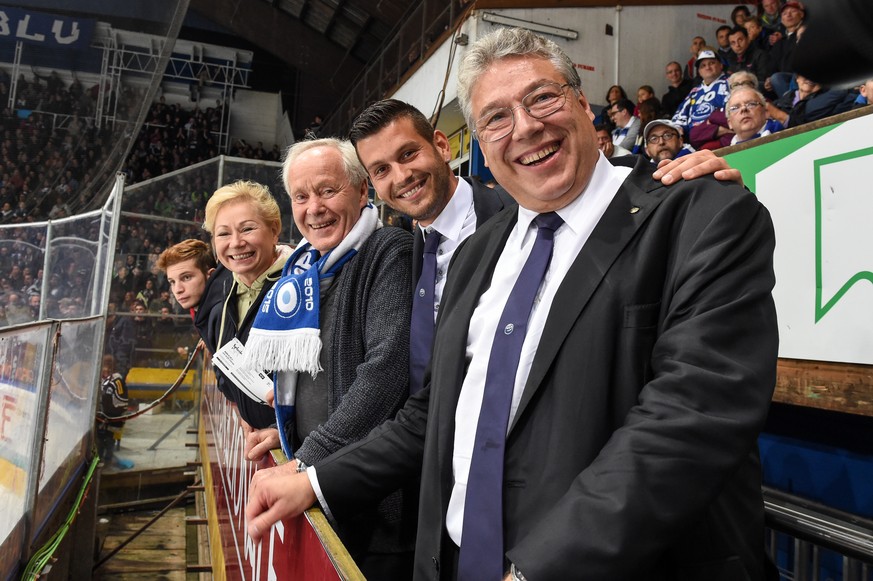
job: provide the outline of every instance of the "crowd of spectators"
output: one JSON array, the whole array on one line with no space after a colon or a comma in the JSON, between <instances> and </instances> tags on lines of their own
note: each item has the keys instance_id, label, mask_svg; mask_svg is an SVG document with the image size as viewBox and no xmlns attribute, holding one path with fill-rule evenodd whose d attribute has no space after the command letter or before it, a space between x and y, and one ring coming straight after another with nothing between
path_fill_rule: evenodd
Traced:
<instances>
[{"instance_id":1,"label":"crowd of spectators","mask_svg":"<svg viewBox=\"0 0 873 581\"><path fill-rule=\"evenodd\" d=\"M15 83L14 106L8 106L12 81L8 73L0 67L0 103L5 105L0 113L0 224L33 222L61 218L93 206L95 188L105 181L106 171L120 136L114 134L110 122L98 129L95 119L100 91L99 84L85 88L75 75L68 83L55 70L44 76L34 70L30 75L21 73ZM129 154L122 167L128 185L155 177L225 153L237 157L278 161L281 154L277 144L267 151L261 142L251 145L236 139L227 152L220 152L216 141L227 115L220 101L202 111L196 104L189 110L178 104L167 104L162 97L151 106ZM136 114L142 95L138 89L123 85L118 93L110 91L108 109L116 120L126 122Z\"/></svg>"},{"instance_id":2,"label":"crowd of spectators","mask_svg":"<svg viewBox=\"0 0 873 581\"><path fill-rule=\"evenodd\" d=\"M118 163L111 158L117 137L108 126L98 130L94 121L101 87L86 87L75 77L66 82L55 70L44 76L34 70L31 74L21 74L16 81L14 107L5 106L0 114L0 224L20 226L0 229L0 327L37 320L40 315L53 318L67 318L88 314L89 291L94 279L93 253L74 248L59 248L47 284L47 294L42 295L46 229L26 224L63 218L94 207L94 192ZM194 105L190 110L159 98L151 107L122 169L130 185L218 156L217 136L225 113L221 102L202 110ZM168 222L135 220L121 225L117 245L119 259L113 274L111 297L123 319L134 311L137 301L149 310L148 325L161 321L161 306L170 306L170 316L180 311L171 303L166 280L159 276L155 262L162 249L181 240L202 235L196 226ZM133 197L125 202L124 210L195 222L202 221L202 209L215 186L199 175L177 181L151 197ZM236 139L227 154L238 157L278 161L281 154L277 145L266 151L262 143L252 145ZM134 116L142 96L134 89L124 87L111 107L117 120ZM98 240L97 223L61 225L54 235L67 235L91 241ZM11 79L0 67L0 104L8 104Z\"/></svg>"},{"instance_id":3,"label":"crowd of spectators","mask_svg":"<svg viewBox=\"0 0 873 581\"><path fill-rule=\"evenodd\" d=\"M106 149L107 131L98 129L94 123L97 92L93 88L85 89L75 77L67 87L55 71L45 77L35 74L31 77L21 74L16 81L14 107L9 106L11 80L8 74L0 68L0 103L5 105L0 113L0 130L3 134L0 148L0 223L23 223L64 217L88 202L87 193L107 156Z\"/></svg>"},{"instance_id":4,"label":"crowd of spectators","mask_svg":"<svg viewBox=\"0 0 873 581\"><path fill-rule=\"evenodd\" d=\"M675 157L697 149L714 149L765 136L782 129L807 123L873 103L873 80L857 89L832 88L797 74L793 67L792 56L811 16L802 1L763 0L756 15L744 5L737 6L731 13L731 22L716 29L717 46L710 46L704 36L696 35L691 39L690 58L684 65L678 61L667 62L665 72L668 88L659 101L650 84L639 87L635 106L628 98L625 89L619 85L611 86L606 97L606 105L598 120L598 141L606 156L622 155L625 151L664 160L665 141L660 134L650 135L646 128L658 126L669 135L676 134L669 148ZM744 89L744 99L729 102L737 89ZM654 121L665 119L672 121L668 126Z\"/></svg>"},{"instance_id":5,"label":"crowd of spectators","mask_svg":"<svg viewBox=\"0 0 873 581\"><path fill-rule=\"evenodd\" d=\"M762 0L757 15L740 5L732 11L731 22L716 29L716 46L709 46L704 36L693 36L688 62L672 61L665 66L667 90L659 100L652 85L639 86L633 102L621 85L610 86L597 127L598 142L607 156L635 153L656 159L743 142L873 102L873 79L860 87L860 91L834 89L798 75L791 68L791 57L811 15L801 1ZM105 179L106 168L112 165L113 135L108 128L99 129L94 122L100 86L85 87L75 76L67 83L56 71L43 76L34 71L15 80L15 104L0 111L0 224L19 224L66 217L89 206L97 179ZM41 311L48 317L71 317L87 312L87 290L93 279L92 260L75 249L64 249L49 275L48 292L42 299L44 229L24 227L0 230L0 326L35 320ZM227 113L221 101L202 110L196 103L189 109L161 98L152 104L122 169L129 185L216 157L219 153L218 138ZM110 298L123 320L138 308L146 309L145 321L155 325L162 317L181 314L154 262L164 248L181 240L203 235L196 227L173 222L142 220L121 224ZM125 211L198 222L214 184L195 173L147 196L126 199ZM227 155L280 162L280 147L234 140ZM126 118L137 109L142 96L132 88L122 88L112 109L117 117ZM11 78L0 68L0 103L8 104ZM89 224L80 235L88 240L96 240L96 224ZM322 123L318 117L310 129L315 134Z\"/></svg>"},{"instance_id":6,"label":"crowd of spectators","mask_svg":"<svg viewBox=\"0 0 873 581\"><path fill-rule=\"evenodd\" d=\"M216 101L215 105L202 110L197 106L187 110L177 103L167 104L163 96L151 106L123 170L127 175L126 183L136 183L210 159L224 153L234 157L272 161L280 161L281 153L279 146L274 144L270 150L266 150L262 142L252 145L241 139L234 140L228 151L223 152L219 150L218 136L223 130L222 126L226 121L225 105L220 101Z\"/></svg>"}]
</instances>

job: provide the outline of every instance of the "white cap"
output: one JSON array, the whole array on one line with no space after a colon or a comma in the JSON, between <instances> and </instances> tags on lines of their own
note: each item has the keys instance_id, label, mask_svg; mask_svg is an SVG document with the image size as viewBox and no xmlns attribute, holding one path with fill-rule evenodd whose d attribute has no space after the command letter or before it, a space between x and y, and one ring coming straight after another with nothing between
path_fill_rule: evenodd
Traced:
<instances>
[{"instance_id":1,"label":"white cap","mask_svg":"<svg viewBox=\"0 0 873 581\"><path fill-rule=\"evenodd\" d=\"M711 50L701 50L698 54L697 58L695 62L695 66L699 65L700 61L704 59L714 59L719 60L715 53Z\"/></svg>"},{"instance_id":2,"label":"white cap","mask_svg":"<svg viewBox=\"0 0 873 581\"><path fill-rule=\"evenodd\" d=\"M655 119L647 124L644 129L643 134L644 141L648 141L649 134L655 127L659 125L663 125L669 127L673 129L677 132L680 137L683 135L683 131L680 126L669 119Z\"/></svg>"}]
</instances>

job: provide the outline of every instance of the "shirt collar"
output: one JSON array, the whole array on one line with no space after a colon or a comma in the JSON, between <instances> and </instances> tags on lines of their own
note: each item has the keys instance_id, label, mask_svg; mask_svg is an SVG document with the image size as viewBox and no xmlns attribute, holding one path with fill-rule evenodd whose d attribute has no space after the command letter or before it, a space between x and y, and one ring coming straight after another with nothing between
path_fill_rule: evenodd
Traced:
<instances>
[{"instance_id":1,"label":"shirt collar","mask_svg":"<svg viewBox=\"0 0 873 581\"><path fill-rule=\"evenodd\" d=\"M581 194L567 205L556 211L568 227L574 234L578 234L582 231L587 220L591 208L598 204L604 196L611 200L632 169L627 167L617 167L612 165L602 153L598 152L598 159L591 178ZM539 213L519 206L517 227L528 231L530 224Z\"/></svg>"},{"instance_id":2,"label":"shirt collar","mask_svg":"<svg viewBox=\"0 0 873 581\"><path fill-rule=\"evenodd\" d=\"M261 290L265 282L268 277L277 278L275 274L280 273L291 253L290 247L283 245L276 245L277 257L268 269L256 278L250 286L241 280L234 272L233 277L237 283L237 294L243 294L254 293L256 296Z\"/></svg>"},{"instance_id":3,"label":"shirt collar","mask_svg":"<svg viewBox=\"0 0 873 581\"><path fill-rule=\"evenodd\" d=\"M430 227L436 230L445 238L459 243L466 218L473 207L473 193L471 185L464 179L459 178L457 187L446 206L430 226L426 228L419 226L424 233Z\"/></svg>"},{"instance_id":4,"label":"shirt collar","mask_svg":"<svg viewBox=\"0 0 873 581\"><path fill-rule=\"evenodd\" d=\"M708 85L704 82L702 80L699 86L705 90L710 90L721 82L727 83L726 82L727 77L723 72L718 78L714 80L711 84Z\"/></svg>"}]
</instances>

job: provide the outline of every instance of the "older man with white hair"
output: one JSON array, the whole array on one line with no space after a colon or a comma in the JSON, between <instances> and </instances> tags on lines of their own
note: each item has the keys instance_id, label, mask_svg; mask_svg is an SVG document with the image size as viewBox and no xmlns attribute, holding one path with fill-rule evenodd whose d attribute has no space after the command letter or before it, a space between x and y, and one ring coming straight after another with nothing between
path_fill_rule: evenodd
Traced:
<instances>
[{"instance_id":1,"label":"older man with white hair","mask_svg":"<svg viewBox=\"0 0 873 581\"><path fill-rule=\"evenodd\" d=\"M288 149L283 165L283 181L291 201L294 222L304 238L286 261L282 275L262 302L245 346L245 357L250 368L277 370L274 391L277 427L249 432L246 443L246 457L256 460L280 443L292 466L301 471L338 450L365 437L368 432L395 414L407 398L412 235L398 228L382 227L376 208L368 201L367 175L349 141L327 138L296 143ZM368 579L400 579L409 577L412 559L411 542L404 519L401 483L397 483L375 510L372 504L354 518L338 518L337 532Z\"/></svg>"},{"instance_id":2,"label":"older man with white hair","mask_svg":"<svg viewBox=\"0 0 873 581\"><path fill-rule=\"evenodd\" d=\"M731 142L732 145L774 133L783 129L782 124L778 121L769 118L764 96L758 90L743 86L736 89L730 94L726 108L727 117L730 128L735 134Z\"/></svg>"}]
</instances>

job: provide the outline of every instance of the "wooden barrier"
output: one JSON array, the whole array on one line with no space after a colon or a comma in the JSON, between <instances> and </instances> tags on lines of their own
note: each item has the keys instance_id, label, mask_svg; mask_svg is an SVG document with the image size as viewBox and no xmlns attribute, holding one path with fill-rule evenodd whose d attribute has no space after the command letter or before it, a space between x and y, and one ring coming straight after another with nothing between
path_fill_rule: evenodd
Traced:
<instances>
[{"instance_id":1,"label":"wooden barrier","mask_svg":"<svg viewBox=\"0 0 873 581\"><path fill-rule=\"evenodd\" d=\"M778 364L776 389L773 400L777 402L868 416L873 416L873 366L815 361L780 359Z\"/></svg>"},{"instance_id":2,"label":"wooden barrier","mask_svg":"<svg viewBox=\"0 0 873 581\"><path fill-rule=\"evenodd\" d=\"M873 319L870 307L873 267L868 262L866 228L854 221L854 216L867 216L873 152L869 135L873 122L873 107L865 107L716 151L741 172L746 185L757 194L773 216L777 241L775 265L777 283L774 292L778 314L781 346L774 401L790 404L873 417Z\"/></svg>"}]
</instances>

